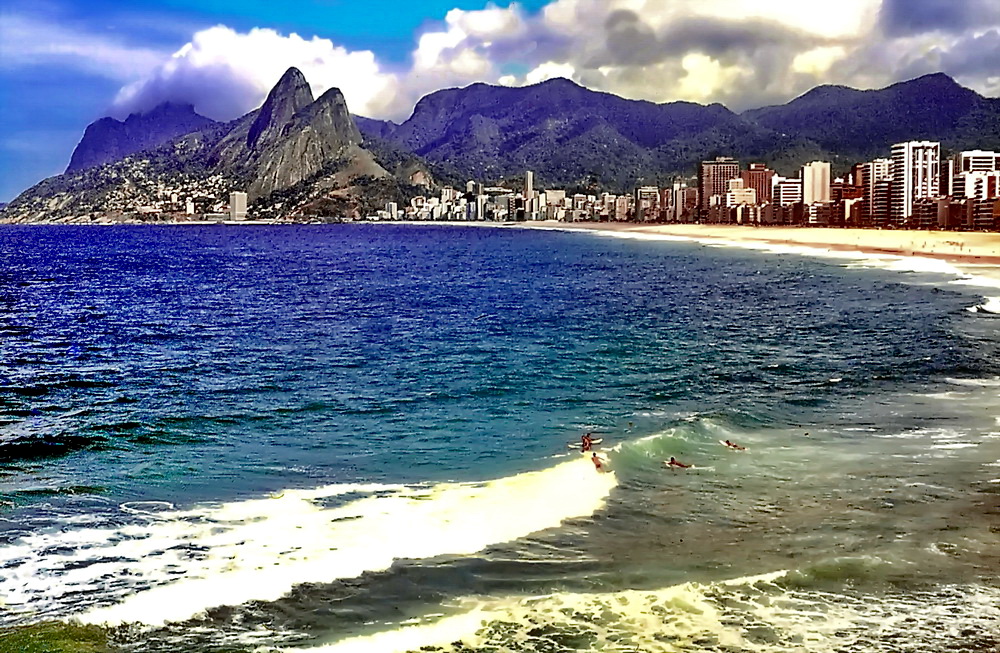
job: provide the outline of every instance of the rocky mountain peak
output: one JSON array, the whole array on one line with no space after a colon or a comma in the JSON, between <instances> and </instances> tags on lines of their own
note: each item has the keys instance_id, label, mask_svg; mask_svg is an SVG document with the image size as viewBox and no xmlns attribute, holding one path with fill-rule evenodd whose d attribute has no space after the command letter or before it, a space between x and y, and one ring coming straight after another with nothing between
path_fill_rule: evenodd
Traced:
<instances>
[{"instance_id":1,"label":"rocky mountain peak","mask_svg":"<svg viewBox=\"0 0 1000 653\"><path fill-rule=\"evenodd\" d=\"M256 118L250 128L247 138L247 145L252 149L260 149L280 137L282 128L290 122L296 113L313 103L314 98L310 87L302 72L295 67L291 67L282 76L269 93L265 101L258 111Z\"/></svg>"},{"instance_id":2,"label":"rocky mountain peak","mask_svg":"<svg viewBox=\"0 0 1000 653\"><path fill-rule=\"evenodd\" d=\"M131 154L157 146L179 136L200 130L216 124L213 120L197 114L191 104L165 102L144 113L132 113L123 122L107 116L90 124L72 155L66 172L74 172L121 159Z\"/></svg>"}]
</instances>

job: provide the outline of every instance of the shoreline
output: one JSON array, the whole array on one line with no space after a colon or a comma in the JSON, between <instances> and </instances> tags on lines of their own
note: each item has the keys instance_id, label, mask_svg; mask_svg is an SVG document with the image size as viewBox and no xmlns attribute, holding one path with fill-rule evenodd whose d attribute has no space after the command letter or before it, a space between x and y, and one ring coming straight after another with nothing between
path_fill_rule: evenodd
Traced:
<instances>
[{"instance_id":1,"label":"shoreline","mask_svg":"<svg viewBox=\"0 0 1000 653\"><path fill-rule=\"evenodd\" d=\"M569 223L546 221L534 223L517 223L527 228L556 229L571 231L589 231L620 234L639 234L670 237L705 242L808 247L812 248L906 257L926 257L964 265L975 264L1000 267L1000 233L984 232L922 231L808 227L755 227L732 225L702 225L698 224L642 225L631 223L597 223L591 222Z\"/></svg>"}]
</instances>

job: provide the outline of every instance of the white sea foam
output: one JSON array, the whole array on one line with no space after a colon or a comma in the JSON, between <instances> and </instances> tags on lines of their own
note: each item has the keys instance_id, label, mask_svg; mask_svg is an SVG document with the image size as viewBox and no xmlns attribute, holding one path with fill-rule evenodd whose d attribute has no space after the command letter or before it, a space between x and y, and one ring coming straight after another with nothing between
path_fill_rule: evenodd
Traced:
<instances>
[{"instance_id":1,"label":"white sea foam","mask_svg":"<svg viewBox=\"0 0 1000 653\"><path fill-rule=\"evenodd\" d=\"M775 653L799 651L831 652L840 650L897 651L900 636L906 635L918 648L925 643L933 650L944 650L954 637L950 629L940 629L940 622L960 622L987 633L1000 622L1000 591L989 587L959 586L944 588L940 602L914 596L871 597L804 589L788 589L779 582L787 576L794 586L796 573L779 572L715 583L685 583L658 590L576 594L564 593L525 598L465 600L462 613L416 625L395 627L314 647L288 649L288 653L397 653L427 648L454 653L476 647L491 650L597 650L667 652L682 650L727 649ZM861 561L877 568L885 562Z\"/></svg>"},{"instance_id":2,"label":"white sea foam","mask_svg":"<svg viewBox=\"0 0 1000 653\"><path fill-rule=\"evenodd\" d=\"M954 385L974 387L1000 387L1000 377L994 377L992 378L946 378L947 382Z\"/></svg>"},{"instance_id":3,"label":"white sea foam","mask_svg":"<svg viewBox=\"0 0 1000 653\"><path fill-rule=\"evenodd\" d=\"M596 474L589 461L578 457L547 469L480 483L448 483L429 486L336 485L307 490L289 490L270 497L186 510L150 513L148 523L113 529L89 528L31 535L0 551L0 567L6 567L0 589L10 610L34 610L39 596L100 591L113 579L139 580L153 588L126 595L119 603L86 611L77 618L86 623L118 624L132 622L154 625L191 618L211 607L279 599L296 585L307 582L329 582L389 568L396 559L475 553L490 545L510 541L559 524L565 519L589 515L601 507L616 482L614 473ZM35 557L36 552L47 549L46 555Z\"/></svg>"},{"instance_id":4,"label":"white sea foam","mask_svg":"<svg viewBox=\"0 0 1000 653\"><path fill-rule=\"evenodd\" d=\"M1000 314L1000 297L986 297L983 303L967 308L970 312L982 313Z\"/></svg>"},{"instance_id":5,"label":"white sea foam","mask_svg":"<svg viewBox=\"0 0 1000 653\"><path fill-rule=\"evenodd\" d=\"M404 627L346 639L317 647L288 649L299 653L393 653L417 650L425 646L445 645L460 640L475 646L483 643L485 635L479 631L491 622L514 623L536 625L540 619L558 628L576 619L582 619L590 626L616 612L624 616L630 629L652 636L663 632L662 612L649 608L659 602L676 610L679 618L672 626L680 632L708 628L720 634L720 642L736 648L743 638L723 626L720 611L704 597L708 585L685 583L652 592L624 591L611 594L552 594L542 596L475 601L465 600L473 606L462 613L424 624ZM737 584L770 583L787 573L783 571L769 574L732 580L717 585ZM616 623L598 625L598 630L614 630Z\"/></svg>"}]
</instances>

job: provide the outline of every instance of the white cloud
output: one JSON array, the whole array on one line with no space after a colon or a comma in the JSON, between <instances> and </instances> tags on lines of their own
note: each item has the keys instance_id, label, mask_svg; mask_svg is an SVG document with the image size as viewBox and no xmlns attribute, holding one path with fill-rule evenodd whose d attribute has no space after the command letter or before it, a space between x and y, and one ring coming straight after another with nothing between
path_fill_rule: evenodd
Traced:
<instances>
[{"instance_id":1,"label":"white cloud","mask_svg":"<svg viewBox=\"0 0 1000 653\"><path fill-rule=\"evenodd\" d=\"M557 63L549 61L541 64L526 74L525 81L528 84L536 84L549 79L562 77L572 79L575 73L575 69L572 65L564 63Z\"/></svg>"},{"instance_id":2,"label":"white cloud","mask_svg":"<svg viewBox=\"0 0 1000 653\"><path fill-rule=\"evenodd\" d=\"M844 58L846 51L842 46L828 46L816 48L802 53L793 58L791 67L794 72L804 73L814 75L821 75L829 70L835 62Z\"/></svg>"},{"instance_id":3,"label":"white cloud","mask_svg":"<svg viewBox=\"0 0 1000 653\"><path fill-rule=\"evenodd\" d=\"M745 74L744 70L737 66L723 66L719 61L699 53L692 53L685 56L681 62L685 75L680 79L676 89L679 95L678 99L682 99L701 102L709 102L718 93L720 88L732 86L739 77Z\"/></svg>"},{"instance_id":4,"label":"white cloud","mask_svg":"<svg viewBox=\"0 0 1000 653\"><path fill-rule=\"evenodd\" d=\"M396 80L394 76L384 72L371 51L349 51L325 39L314 37L307 40L294 33L286 36L270 29L254 29L247 33L240 33L228 27L216 26L196 33L191 41L176 52L151 75L123 88L114 102L120 113L148 109L166 99L191 102L199 112L216 119L232 119L256 107L288 67L295 66L302 70L317 97L331 87L340 87L352 110L377 112L390 103Z\"/></svg>"},{"instance_id":5,"label":"white cloud","mask_svg":"<svg viewBox=\"0 0 1000 653\"><path fill-rule=\"evenodd\" d=\"M142 78L123 88L116 103L119 109L145 108L165 99L190 101L211 117L231 118L257 106L288 65L301 68L317 94L334 85L342 89L353 113L404 120L418 98L437 89L482 81L507 85L530 84L563 75L590 87L632 98L665 101L681 99L723 103L736 110L787 100L820 83L842 83L865 88L879 87L941 66L978 90L996 90L996 75L974 61L975 48L995 39L938 30L900 35L887 34L880 20L885 0L844 0L824 3L778 0L554 0L537 12L528 12L515 3L505 7L489 4L482 10L453 9L439 22L416 36L410 65L389 68L371 51L351 51L324 38L257 29L243 33L221 26L196 33L190 42L149 73L141 74L150 63L138 64L132 72Z\"/></svg>"}]
</instances>

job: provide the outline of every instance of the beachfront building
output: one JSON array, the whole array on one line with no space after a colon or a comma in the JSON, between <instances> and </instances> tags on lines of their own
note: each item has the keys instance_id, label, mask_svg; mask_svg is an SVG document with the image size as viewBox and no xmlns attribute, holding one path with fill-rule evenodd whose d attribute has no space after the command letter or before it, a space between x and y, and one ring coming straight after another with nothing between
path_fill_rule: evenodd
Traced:
<instances>
[{"instance_id":1,"label":"beachfront building","mask_svg":"<svg viewBox=\"0 0 1000 653\"><path fill-rule=\"evenodd\" d=\"M725 203L726 208L731 208L741 206L755 206L758 202L755 188L748 188L744 186L744 180L740 178L729 180Z\"/></svg>"},{"instance_id":2,"label":"beachfront building","mask_svg":"<svg viewBox=\"0 0 1000 653\"><path fill-rule=\"evenodd\" d=\"M229 200L229 216L231 220L244 220L247 216L247 194L244 192L231 192Z\"/></svg>"},{"instance_id":3,"label":"beachfront building","mask_svg":"<svg viewBox=\"0 0 1000 653\"><path fill-rule=\"evenodd\" d=\"M891 159L881 158L856 166L855 184L861 188L861 225L876 225L876 214L881 212L881 217L887 220L888 216L888 187L884 182L891 180ZM880 207L877 201L876 197L880 190L879 183L882 183L881 191L884 199ZM877 212L877 207L883 210Z\"/></svg>"},{"instance_id":4,"label":"beachfront building","mask_svg":"<svg viewBox=\"0 0 1000 653\"><path fill-rule=\"evenodd\" d=\"M892 177L890 211L890 224L894 226L905 226L912 218L914 201L920 198L933 198L939 196L940 143L928 141L911 141L892 145Z\"/></svg>"},{"instance_id":5,"label":"beachfront building","mask_svg":"<svg viewBox=\"0 0 1000 653\"><path fill-rule=\"evenodd\" d=\"M619 221L626 221L629 217L631 209L630 204L630 199L628 195L622 195L617 197L615 203L614 220Z\"/></svg>"},{"instance_id":6,"label":"beachfront building","mask_svg":"<svg viewBox=\"0 0 1000 653\"><path fill-rule=\"evenodd\" d=\"M786 206L802 202L803 197L802 190L802 180L774 175L772 182L772 198L774 203L782 206Z\"/></svg>"},{"instance_id":7,"label":"beachfront building","mask_svg":"<svg viewBox=\"0 0 1000 653\"><path fill-rule=\"evenodd\" d=\"M953 156L951 160L954 162L954 173L972 172L981 171L983 172L1000 170L1000 154L994 151L973 150L969 151L962 151Z\"/></svg>"},{"instance_id":8,"label":"beachfront building","mask_svg":"<svg viewBox=\"0 0 1000 653\"><path fill-rule=\"evenodd\" d=\"M830 191L831 183L831 166L829 162L821 161L815 161L807 164L801 169L800 176L802 183L802 200L807 206L815 203L831 201Z\"/></svg>"},{"instance_id":9,"label":"beachfront building","mask_svg":"<svg viewBox=\"0 0 1000 653\"><path fill-rule=\"evenodd\" d=\"M635 194L635 219L638 221L652 221L659 219L659 205L660 195L659 188L655 186L643 186L636 189Z\"/></svg>"},{"instance_id":10,"label":"beachfront building","mask_svg":"<svg viewBox=\"0 0 1000 653\"><path fill-rule=\"evenodd\" d=\"M757 203L763 204L771 201L773 196L773 179L775 175L775 171L770 169L763 163L751 163L748 169L741 172L744 188L753 189L756 194Z\"/></svg>"},{"instance_id":11,"label":"beachfront building","mask_svg":"<svg viewBox=\"0 0 1000 653\"><path fill-rule=\"evenodd\" d=\"M728 190L728 184L729 180L740 177L740 168L738 160L728 157L717 157L714 161L701 161L698 178L699 204L700 213L704 216L712 204L712 197L724 198Z\"/></svg>"},{"instance_id":12,"label":"beachfront building","mask_svg":"<svg viewBox=\"0 0 1000 653\"><path fill-rule=\"evenodd\" d=\"M698 195L698 189L693 187L688 187L686 181L675 181L671 190L672 198L672 212L667 216L668 221L689 223L694 222L697 214L699 204Z\"/></svg>"}]
</instances>

